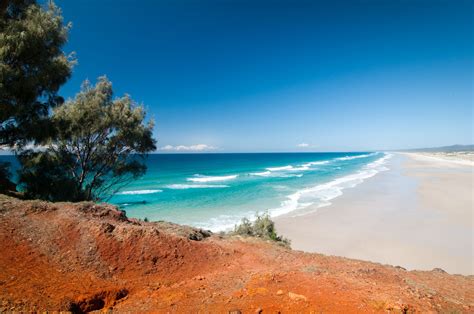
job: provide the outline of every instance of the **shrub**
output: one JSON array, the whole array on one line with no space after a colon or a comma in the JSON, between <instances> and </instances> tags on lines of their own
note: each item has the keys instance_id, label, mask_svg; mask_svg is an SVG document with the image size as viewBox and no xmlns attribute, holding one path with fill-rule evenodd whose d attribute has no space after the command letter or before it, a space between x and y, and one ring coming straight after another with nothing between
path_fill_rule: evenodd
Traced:
<instances>
[{"instance_id":1,"label":"shrub","mask_svg":"<svg viewBox=\"0 0 474 314\"><path fill-rule=\"evenodd\" d=\"M10 163L8 162L0 162L0 193L7 194L11 193L16 191L16 186L11 180Z\"/></svg>"},{"instance_id":2,"label":"shrub","mask_svg":"<svg viewBox=\"0 0 474 314\"><path fill-rule=\"evenodd\" d=\"M257 213L255 221L252 223L248 218L243 218L240 224L235 226L234 230L232 234L236 235L256 237L277 242L282 244L286 246L290 246L290 240L289 240L278 235L276 231L274 222L271 219L268 213L261 215Z\"/></svg>"}]
</instances>

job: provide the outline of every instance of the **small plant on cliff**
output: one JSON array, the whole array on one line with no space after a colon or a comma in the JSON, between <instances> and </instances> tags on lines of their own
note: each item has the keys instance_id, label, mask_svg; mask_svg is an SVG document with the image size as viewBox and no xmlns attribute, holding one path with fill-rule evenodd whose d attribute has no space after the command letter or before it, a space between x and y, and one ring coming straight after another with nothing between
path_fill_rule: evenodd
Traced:
<instances>
[{"instance_id":1,"label":"small plant on cliff","mask_svg":"<svg viewBox=\"0 0 474 314\"><path fill-rule=\"evenodd\" d=\"M282 244L286 246L290 246L290 242L289 240L278 235L275 228L275 224L267 213L260 215L257 213L255 221L252 223L248 218L243 218L240 224L235 226L234 230L232 234L236 235L256 237L277 242Z\"/></svg>"},{"instance_id":2,"label":"small plant on cliff","mask_svg":"<svg viewBox=\"0 0 474 314\"><path fill-rule=\"evenodd\" d=\"M145 112L142 106L137 105L128 95L114 99L111 82L105 77L100 77L95 87L86 81L74 99L55 109L52 116L55 136L47 142L44 150L23 153L19 158L23 167L20 173L20 182L28 197L56 201L106 200L117 190L132 180L144 174L146 170L144 160L148 152L155 150L155 141L152 136L153 122L145 123Z\"/></svg>"}]
</instances>

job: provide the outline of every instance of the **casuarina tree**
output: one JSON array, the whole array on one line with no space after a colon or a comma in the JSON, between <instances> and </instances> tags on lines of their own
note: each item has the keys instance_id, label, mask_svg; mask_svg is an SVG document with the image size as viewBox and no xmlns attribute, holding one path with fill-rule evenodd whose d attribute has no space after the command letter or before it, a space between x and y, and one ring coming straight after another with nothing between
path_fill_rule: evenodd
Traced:
<instances>
[{"instance_id":1,"label":"casuarina tree","mask_svg":"<svg viewBox=\"0 0 474 314\"><path fill-rule=\"evenodd\" d=\"M71 55L67 55L63 52L62 48L66 42L70 25L64 25L60 10L50 1L47 7L42 7L32 0L0 0L0 147L20 150L26 144L41 140L48 136L52 129L48 125L49 121L48 117L50 108L62 103L62 98L58 96L58 91L61 85L70 77L72 68L75 61ZM6 171L0 171L0 181L9 182L5 175ZM2 184L0 188L0 192L6 192L6 186L11 188L12 184ZM4 162L0 167L5 170L7 166Z\"/></svg>"},{"instance_id":2,"label":"casuarina tree","mask_svg":"<svg viewBox=\"0 0 474 314\"><path fill-rule=\"evenodd\" d=\"M49 129L43 125L49 121L48 116L50 108L62 103L63 99L57 95L61 85L70 77L72 68L75 61L71 56L64 53L62 48L66 42L70 25L64 25L60 10L51 1L46 9L31 0L1 0L2 4L0 11L1 16L0 21L0 145L7 145L11 147L21 146L33 140L44 137Z\"/></svg>"},{"instance_id":3,"label":"casuarina tree","mask_svg":"<svg viewBox=\"0 0 474 314\"><path fill-rule=\"evenodd\" d=\"M153 121L146 122L145 110L127 95L113 99L112 83L105 77L100 77L95 86L86 81L75 98L54 109L52 117L55 135L43 150L23 154L20 159L23 169L20 175L20 180L28 196L54 201L63 200L103 200L108 198L118 189L132 180L144 174L146 167L144 161L148 153L156 149L155 142L152 135Z\"/></svg>"}]
</instances>

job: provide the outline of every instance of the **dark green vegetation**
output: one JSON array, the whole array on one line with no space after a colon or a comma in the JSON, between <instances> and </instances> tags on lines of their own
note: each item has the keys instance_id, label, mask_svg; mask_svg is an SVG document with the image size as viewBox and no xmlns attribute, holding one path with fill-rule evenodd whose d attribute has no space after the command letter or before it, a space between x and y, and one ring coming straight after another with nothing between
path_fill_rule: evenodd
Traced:
<instances>
[{"instance_id":1,"label":"dark green vegetation","mask_svg":"<svg viewBox=\"0 0 474 314\"><path fill-rule=\"evenodd\" d=\"M0 191L6 191L13 190L15 189L15 185L10 181L11 177L11 173L9 169L10 165L10 163L4 162L0 164Z\"/></svg>"},{"instance_id":2,"label":"dark green vegetation","mask_svg":"<svg viewBox=\"0 0 474 314\"><path fill-rule=\"evenodd\" d=\"M104 77L100 77L96 86L91 86L87 81L83 86L81 92L77 94L75 98L56 108L51 118L52 124L55 129L55 136L48 144L47 148L40 152L32 152L20 158L21 162L25 167L20 173L20 182L25 186L28 197L37 198L43 198L54 201L65 200L71 200L75 201L105 199L116 189L143 174L146 170L143 160L146 153L155 149L155 143L152 137L153 123L143 124L145 113L142 107L136 105L130 97L126 96L121 98L113 99L112 84Z\"/></svg>"},{"instance_id":3,"label":"dark green vegetation","mask_svg":"<svg viewBox=\"0 0 474 314\"><path fill-rule=\"evenodd\" d=\"M70 25L64 25L60 10L51 2L46 9L39 6L33 1L29 0L2 0L0 27L0 144L15 147L49 136L49 108L62 104L63 100L57 93L61 85L65 83L70 76L75 61L71 55L66 55L61 49L66 42Z\"/></svg>"},{"instance_id":4,"label":"dark green vegetation","mask_svg":"<svg viewBox=\"0 0 474 314\"><path fill-rule=\"evenodd\" d=\"M242 219L241 223L238 225L236 225L232 234L235 235L247 236L256 237L281 243L286 246L291 245L289 240L278 235L276 231L274 223L271 219L267 212L262 215L257 214L256 219L253 223L246 218Z\"/></svg>"},{"instance_id":5,"label":"dark green vegetation","mask_svg":"<svg viewBox=\"0 0 474 314\"><path fill-rule=\"evenodd\" d=\"M20 187L25 197L57 201L104 200L120 187L143 174L146 170L144 159L148 152L155 150L155 141L152 136L153 122L145 123L145 110L129 97L113 98L112 84L104 77L100 77L94 87L87 81L74 99L65 103L58 91L71 75L72 67L76 60L63 52L62 48L66 42L70 25L64 25L60 10L51 1L46 9L31 0L2 0L0 7L0 146L11 148L20 159L19 179ZM10 179L8 164L0 164L0 193L12 192L15 188Z\"/></svg>"}]
</instances>

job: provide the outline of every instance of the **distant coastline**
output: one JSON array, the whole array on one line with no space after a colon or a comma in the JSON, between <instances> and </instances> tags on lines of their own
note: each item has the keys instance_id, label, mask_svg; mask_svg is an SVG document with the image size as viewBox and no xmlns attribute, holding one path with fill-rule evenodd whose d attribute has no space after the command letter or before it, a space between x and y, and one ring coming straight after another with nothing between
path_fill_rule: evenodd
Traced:
<instances>
[{"instance_id":1,"label":"distant coastline","mask_svg":"<svg viewBox=\"0 0 474 314\"><path fill-rule=\"evenodd\" d=\"M402 149L394 150L392 151L407 152L441 152L469 152L474 151L474 144L464 145L457 144L455 145L436 147L422 148L406 149Z\"/></svg>"},{"instance_id":2,"label":"distant coastline","mask_svg":"<svg viewBox=\"0 0 474 314\"><path fill-rule=\"evenodd\" d=\"M474 166L474 151L452 151L450 152L409 152L404 154L411 156L416 159L422 159L435 161L455 163L461 165Z\"/></svg>"}]
</instances>

